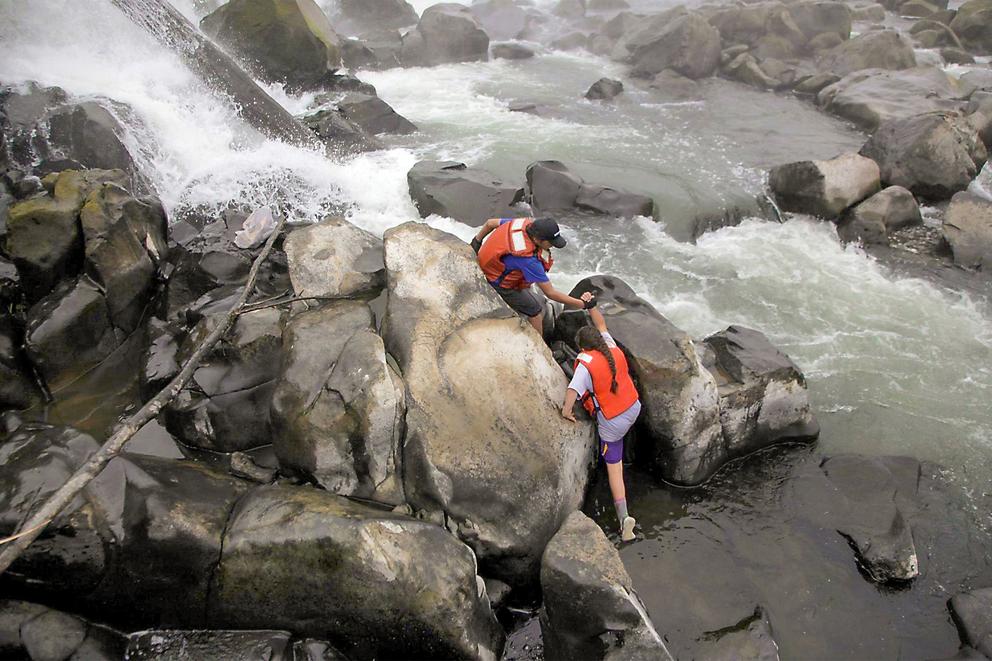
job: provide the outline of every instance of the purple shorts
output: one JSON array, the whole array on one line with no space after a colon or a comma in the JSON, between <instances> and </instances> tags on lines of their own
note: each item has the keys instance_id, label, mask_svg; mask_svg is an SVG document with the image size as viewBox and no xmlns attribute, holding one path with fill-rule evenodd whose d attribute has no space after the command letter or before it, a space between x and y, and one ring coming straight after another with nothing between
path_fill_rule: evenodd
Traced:
<instances>
[{"instance_id":1,"label":"purple shorts","mask_svg":"<svg viewBox=\"0 0 992 661\"><path fill-rule=\"evenodd\" d=\"M624 444L623 439L613 442L608 442L600 440L600 451L602 459L608 464L615 464L621 462L623 458L624 448Z\"/></svg>"}]
</instances>

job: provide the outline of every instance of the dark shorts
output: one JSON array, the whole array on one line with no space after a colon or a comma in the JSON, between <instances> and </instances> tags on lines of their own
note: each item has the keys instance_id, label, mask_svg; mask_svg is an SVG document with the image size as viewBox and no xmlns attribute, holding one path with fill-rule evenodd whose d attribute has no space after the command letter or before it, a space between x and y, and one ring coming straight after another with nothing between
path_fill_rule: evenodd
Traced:
<instances>
[{"instance_id":1,"label":"dark shorts","mask_svg":"<svg viewBox=\"0 0 992 661\"><path fill-rule=\"evenodd\" d=\"M622 439L614 442L608 442L600 440L600 454L606 464L615 464L621 462L623 458L624 448L624 441Z\"/></svg>"},{"instance_id":2,"label":"dark shorts","mask_svg":"<svg viewBox=\"0 0 992 661\"><path fill-rule=\"evenodd\" d=\"M544 303L529 289L522 290L514 289L496 288L496 290L509 307L520 314L530 317L543 314L544 310Z\"/></svg>"}]
</instances>

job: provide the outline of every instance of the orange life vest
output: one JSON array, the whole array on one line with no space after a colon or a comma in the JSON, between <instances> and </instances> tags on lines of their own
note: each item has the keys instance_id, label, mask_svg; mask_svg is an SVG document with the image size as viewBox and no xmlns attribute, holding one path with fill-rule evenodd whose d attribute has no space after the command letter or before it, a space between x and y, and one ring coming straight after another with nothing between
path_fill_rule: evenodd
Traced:
<instances>
[{"instance_id":1,"label":"orange life vest","mask_svg":"<svg viewBox=\"0 0 992 661\"><path fill-rule=\"evenodd\" d=\"M610 349L613 356L616 368L617 393L611 393L611 374L608 360L597 350L579 353L575 362L575 369L582 363L590 373L594 391L583 396L582 405L593 417L597 409L609 420L630 408L638 399L638 392L629 374L628 365L623 351L616 347Z\"/></svg>"},{"instance_id":2,"label":"orange life vest","mask_svg":"<svg viewBox=\"0 0 992 661\"><path fill-rule=\"evenodd\" d=\"M508 269L502 260L507 255L522 257L538 257L547 272L552 269L553 261L549 251L545 259L544 253L527 234L526 229L533 222L533 218L517 218L504 223L491 233L482 246L478 254L478 262L484 273L486 278L494 287L506 289L527 289L530 285L524 280L523 273L517 269Z\"/></svg>"}]
</instances>

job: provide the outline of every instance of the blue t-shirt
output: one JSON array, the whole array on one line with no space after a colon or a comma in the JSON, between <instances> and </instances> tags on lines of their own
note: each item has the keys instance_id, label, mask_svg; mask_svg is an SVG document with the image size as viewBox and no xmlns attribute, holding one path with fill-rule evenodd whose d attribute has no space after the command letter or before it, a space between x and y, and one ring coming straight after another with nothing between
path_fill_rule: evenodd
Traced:
<instances>
[{"instance_id":1,"label":"blue t-shirt","mask_svg":"<svg viewBox=\"0 0 992 661\"><path fill-rule=\"evenodd\" d=\"M522 272L524 280L529 284L548 282L549 278L542 262L535 255L522 257L507 254L502 259L507 271L518 270ZM500 225L510 222L513 218L501 219Z\"/></svg>"}]
</instances>

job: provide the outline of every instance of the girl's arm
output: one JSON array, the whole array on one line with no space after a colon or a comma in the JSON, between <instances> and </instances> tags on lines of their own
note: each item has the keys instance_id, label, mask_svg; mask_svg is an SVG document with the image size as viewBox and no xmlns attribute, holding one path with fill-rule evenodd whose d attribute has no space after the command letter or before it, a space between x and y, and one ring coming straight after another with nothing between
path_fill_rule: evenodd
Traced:
<instances>
[{"instance_id":1,"label":"girl's arm","mask_svg":"<svg viewBox=\"0 0 992 661\"><path fill-rule=\"evenodd\" d=\"M589 310L590 317L593 324L600 333L608 332L607 326L604 317L598 308L594 307Z\"/></svg>"},{"instance_id":2,"label":"girl's arm","mask_svg":"<svg viewBox=\"0 0 992 661\"><path fill-rule=\"evenodd\" d=\"M573 408L577 398L578 394L575 390L567 388L565 398L562 409L562 416L570 421L575 422L576 420L574 416Z\"/></svg>"}]
</instances>

